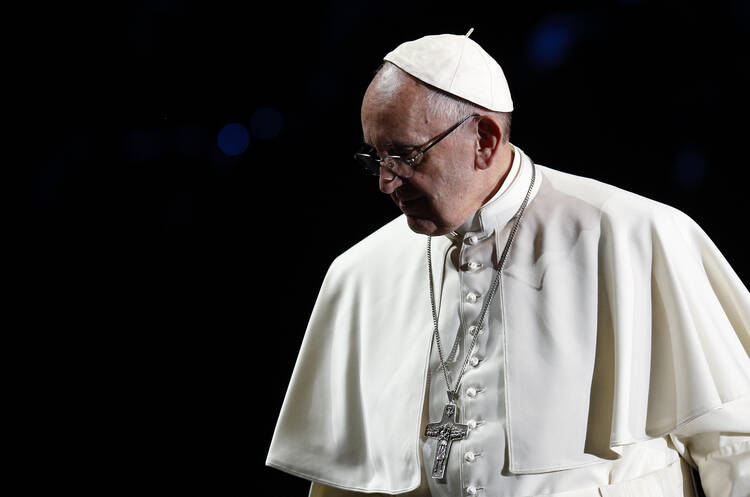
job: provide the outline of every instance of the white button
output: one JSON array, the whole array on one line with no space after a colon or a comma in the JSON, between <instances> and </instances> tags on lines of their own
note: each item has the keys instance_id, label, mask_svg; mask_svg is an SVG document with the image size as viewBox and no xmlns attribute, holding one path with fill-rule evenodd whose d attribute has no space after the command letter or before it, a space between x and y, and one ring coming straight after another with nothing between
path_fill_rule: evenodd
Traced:
<instances>
[{"instance_id":1,"label":"white button","mask_svg":"<svg viewBox=\"0 0 750 497\"><path fill-rule=\"evenodd\" d=\"M467 263L467 266L469 270L475 271L481 268L482 266L482 264L477 262L471 261Z\"/></svg>"},{"instance_id":2,"label":"white button","mask_svg":"<svg viewBox=\"0 0 750 497\"><path fill-rule=\"evenodd\" d=\"M469 495L473 496L477 494L477 488L474 486L468 486L466 490L468 495Z\"/></svg>"},{"instance_id":3,"label":"white button","mask_svg":"<svg viewBox=\"0 0 750 497\"><path fill-rule=\"evenodd\" d=\"M477 425L477 423L474 419L467 421L467 425L469 429L475 429Z\"/></svg>"},{"instance_id":4,"label":"white button","mask_svg":"<svg viewBox=\"0 0 750 497\"><path fill-rule=\"evenodd\" d=\"M472 303L476 303L480 296L479 294L472 292L471 292L467 294L466 298L467 302Z\"/></svg>"},{"instance_id":5,"label":"white button","mask_svg":"<svg viewBox=\"0 0 750 497\"><path fill-rule=\"evenodd\" d=\"M468 238L468 242L472 245L474 245L478 243L479 239L477 235L473 235Z\"/></svg>"},{"instance_id":6,"label":"white button","mask_svg":"<svg viewBox=\"0 0 750 497\"><path fill-rule=\"evenodd\" d=\"M478 357L474 356L472 356L469 361L471 365L475 367L479 364L480 360Z\"/></svg>"},{"instance_id":7,"label":"white button","mask_svg":"<svg viewBox=\"0 0 750 497\"><path fill-rule=\"evenodd\" d=\"M468 462L472 462L474 461L476 457L474 453L470 451L467 451L464 456L464 459Z\"/></svg>"},{"instance_id":8,"label":"white button","mask_svg":"<svg viewBox=\"0 0 750 497\"><path fill-rule=\"evenodd\" d=\"M477 392L476 388L470 387L466 390L466 395L471 398L473 398L476 396Z\"/></svg>"}]
</instances>

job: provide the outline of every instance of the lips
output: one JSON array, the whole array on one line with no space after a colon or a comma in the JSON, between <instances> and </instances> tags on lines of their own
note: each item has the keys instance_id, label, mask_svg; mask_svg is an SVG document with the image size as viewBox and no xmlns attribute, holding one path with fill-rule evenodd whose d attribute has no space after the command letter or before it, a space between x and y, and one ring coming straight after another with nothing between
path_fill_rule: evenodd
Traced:
<instances>
[{"instance_id":1,"label":"lips","mask_svg":"<svg viewBox=\"0 0 750 497\"><path fill-rule=\"evenodd\" d=\"M401 188L391 194L393 200L397 205L401 211L408 215L411 213L415 213L421 210L422 205L420 201L424 199L424 195L420 192L410 192Z\"/></svg>"},{"instance_id":2,"label":"lips","mask_svg":"<svg viewBox=\"0 0 750 497\"><path fill-rule=\"evenodd\" d=\"M411 214L415 214L422 211L422 202L421 204L422 197L415 197L408 200L398 200L397 204L401 211L408 215Z\"/></svg>"},{"instance_id":3,"label":"lips","mask_svg":"<svg viewBox=\"0 0 750 497\"><path fill-rule=\"evenodd\" d=\"M399 199L399 205L406 205L411 204L415 202L421 198L422 197L411 197L413 198L408 198L404 199L404 198Z\"/></svg>"},{"instance_id":4,"label":"lips","mask_svg":"<svg viewBox=\"0 0 750 497\"><path fill-rule=\"evenodd\" d=\"M405 204L413 201L418 199L423 196L419 194L412 194L410 195L407 193L397 191L393 193L394 199L400 204Z\"/></svg>"}]
</instances>

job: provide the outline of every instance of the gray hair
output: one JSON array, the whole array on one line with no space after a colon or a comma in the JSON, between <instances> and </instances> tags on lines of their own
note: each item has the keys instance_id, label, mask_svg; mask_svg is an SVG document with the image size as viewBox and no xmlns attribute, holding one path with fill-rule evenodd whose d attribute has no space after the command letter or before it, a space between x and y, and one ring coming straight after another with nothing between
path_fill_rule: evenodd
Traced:
<instances>
[{"instance_id":1,"label":"gray hair","mask_svg":"<svg viewBox=\"0 0 750 497\"><path fill-rule=\"evenodd\" d=\"M510 135L511 121L512 112L504 112L492 111L461 98L448 93L442 90L420 81L428 90L426 101L430 115L435 118L444 117L456 122L472 113L487 114L493 115L500 123L502 134L501 143L508 143ZM397 66L388 61L384 61L375 72L376 75L382 71L392 71L397 68L399 74L411 76Z\"/></svg>"}]
</instances>

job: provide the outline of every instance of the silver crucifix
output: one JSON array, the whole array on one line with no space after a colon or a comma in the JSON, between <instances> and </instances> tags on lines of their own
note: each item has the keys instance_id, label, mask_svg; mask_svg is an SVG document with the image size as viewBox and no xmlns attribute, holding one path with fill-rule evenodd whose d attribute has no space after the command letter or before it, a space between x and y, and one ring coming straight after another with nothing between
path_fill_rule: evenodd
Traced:
<instances>
[{"instance_id":1,"label":"silver crucifix","mask_svg":"<svg viewBox=\"0 0 750 497\"><path fill-rule=\"evenodd\" d=\"M427 424L425 432L425 436L429 438L437 438L437 444L432 472L432 477L436 479L441 479L444 477L447 461L453 441L466 438L468 431L468 425L456 423L455 419L456 413L456 405L450 401L444 408L443 416L440 422Z\"/></svg>"}]
</instances>

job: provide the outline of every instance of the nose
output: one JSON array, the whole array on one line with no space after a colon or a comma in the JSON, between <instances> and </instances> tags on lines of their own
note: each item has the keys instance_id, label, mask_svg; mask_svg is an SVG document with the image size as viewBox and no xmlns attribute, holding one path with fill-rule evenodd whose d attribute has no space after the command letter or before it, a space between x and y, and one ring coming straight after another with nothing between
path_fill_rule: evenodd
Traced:
<instances>
[{"instance_id":1,"label":"nose","mask_svg":"<svg viewBox=\"0 0 750 497\"><path fill-rule=\"evenodd\" d=\"M379 187L382 192L389 195L399 187L403 184L404 180L400 177L396 175L388 168L384 166L381 166L379 180Z\"/></svg>"}]
</instances>

